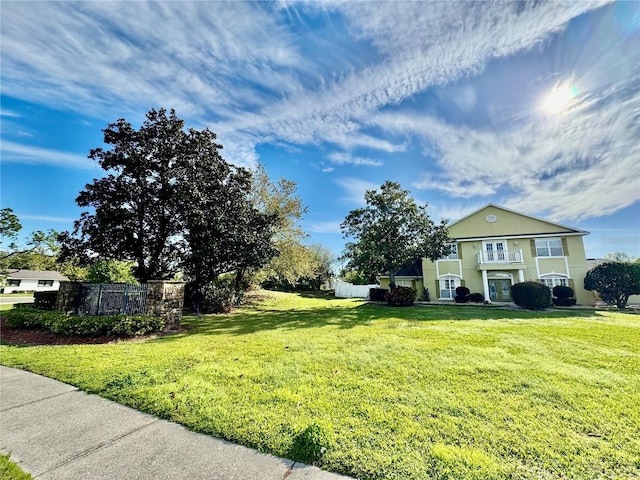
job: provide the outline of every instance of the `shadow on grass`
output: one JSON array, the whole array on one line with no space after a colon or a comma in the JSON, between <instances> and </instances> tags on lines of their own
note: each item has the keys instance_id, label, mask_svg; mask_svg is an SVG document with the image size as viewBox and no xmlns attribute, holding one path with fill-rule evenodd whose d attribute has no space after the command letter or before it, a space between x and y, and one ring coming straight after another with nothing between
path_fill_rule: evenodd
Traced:
<instances>
[{"instance_id":1,"label":"shadow on grass","mask_svg":"<svg viewBox=\"0 0 640 480\"><path fill-rule=\"evenodd\" d=\"M189 316L184 318L183 323L188 329L185 333L159 339L155 341L171 341L183 336L224 334L243 335L264 331L321 328L331 326L340 330L345 330L369 324L376 321L393 320L421 322L492 320L522 320L575 318L580 317L586 318L602 316L593 310L568 310L532 311L496 307L492 308L480 308L472 306L447 306L433 305L402 308L376 304L362 304L355 306L283 310L265 308L240 311L230 315L207 315L199 317Z\"/></svg>"}]
</instances>

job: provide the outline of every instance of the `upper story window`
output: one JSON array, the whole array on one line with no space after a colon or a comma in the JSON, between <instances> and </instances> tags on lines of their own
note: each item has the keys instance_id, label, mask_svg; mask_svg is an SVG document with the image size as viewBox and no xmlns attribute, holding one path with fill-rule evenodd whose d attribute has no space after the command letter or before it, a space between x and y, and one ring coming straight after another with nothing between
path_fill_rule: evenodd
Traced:
<instances>
[{"instance_id":1,"label":"upper story window","mask_svg":"<svg viewBox=\"0 0 640 480\"><path fill-rule=\"evenodd\" d=\"M38 280L38 286L40 287L53 286L53 280Z\"/></svg>"},{"instance_id":2,"label":"upper story window","mask_svg":"<svg viewBox=\"0 0 640 480\"><path fill-rule=\"evenodd\" d=\"M8 286L19 287L22 280L10 279L8 281Z\"/></svg>"},{"instance_id":3,"label":"upper story window","mask_svg":"<svg viewBox=\"0 0 640 480\"><path fill-rule=\"evenodd\" d=\"M456 260L459 258L458 255L458 249L457 244L451 244L449 245L451 248L451 252L447 255L441 258L441 260Z\"/></svg>"},{"instance_id":4,"label":"upper story window","mask_svg":"<svg viewBox=\"0 0 640 480\"><path fill-rule=\"evenodd\" d=\"M555 257L564 256L562 241L560 238L554 238L550 239L536 239L535 242L536 249L536 253L538 257Z\"/></svg>"}]
</instances>

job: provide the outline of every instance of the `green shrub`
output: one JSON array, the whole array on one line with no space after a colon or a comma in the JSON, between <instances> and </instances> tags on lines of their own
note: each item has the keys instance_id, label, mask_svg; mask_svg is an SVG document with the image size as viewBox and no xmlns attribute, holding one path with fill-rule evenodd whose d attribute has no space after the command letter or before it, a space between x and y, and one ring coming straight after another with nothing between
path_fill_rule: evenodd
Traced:
<instances>
[{"instance_id":1,"label":"green shrub","mask_svg":"<svg viewBox=\"0 0 640 480\"><path fill-rule=\"evenodd\" d=\"M137 336L160 331L164 328L164 322L162 318L145 315L135 316L70 316L58 311L43 311L32 308L24 307L7 311L3 314L7 319L7 327L18 329L43 329L58 335L69 336L84 336L91 337L107 335L128 336L126 337Z\"/></svg>"},{"instance_id":2,"label":"green shrub","mask_svg":"<svg viewBox=\"0 0 640 480\"><path fill-rule=\"evenodd\" d=\"M388 291L387 289L379 288L371 288L369 291L369 297L371 301L385 301Z\"/></svg>"},{"instance_id":3,"label":"green shrub","mask_svg":"<svg viewBox=\"0 0 640 480\"><path fill-rule=\"evenodd\" d=\"M402 307L407 306L411 306L414 302L416 298L416 292L414 289L407 287L396 287L395 289L388 292L386 296L387 303L392 306L398 306Z\"/></svg>"},{"instance_id":4,"label":"green shrub","mask_svg":"<svg viewBox=\"0 0 640 480\"><path fill-rule=\"evenodd\" d=\"M558 285L553 288L552 292L554 297L564 299L571 298L575 295L573 289L567 286Z\"/></svg>"},{"instance_id":5,"label":"green shrub","mask_svg":"<svg viewBox=\"0 0 640 480\"><path fill-rule=\"evenodd\" d=\"M45 291L41 292L34 292L34 308L41 310L53 310L55 309L58 292L56 291Z\"/></svg>"},{"instance_id":6,"label":"green shrub","mask_svg":"<svg viewBox=\"0 0 640 480\"><path fill-rule=\"evenodd\" d=\"M148 333L153 333L161 331L165 325L164 319L147 315L142 315L138 316L118 316L112 330L113 334L128 337L144 335Z\"/></svg>"},{"instance_id":7,"label":"green shrub","mask_svg":"<svg viewBox=\"0 0 640 480\"><path fill-rule=\"evenodd\" d=\"M65 316L62 312L38 310L30 306L29 307L21 306L19 308L15 308L4 312L3 315L6 319L6 324L8 328L19 329L49 329L49 325L53 323L58 319Z\"/></svg>"},{"instance_id":8,"label":"green shrub","mask_svg":"<svg viewBox=\"0 0 640 480\"><path fill-rule=\"evenodd\" d=\"M316 423L313 423L295 435L291 449L289 453L294 460L310 464L318 464L322 457L333 444L333 436L330 429Z\"/></svg>"},{"instance_id":9,"label":"green shrub","mask_svg":"<svg viewBox=\"0 0 640 480\"><path fill-rule=\"evenodd\" d=\"M47 327L54 334L65 336L82 336L84 337L108 335L112 330L116 322L117 317L105 316L68 316L64 315L58 318Z\"/></svg>"},{"instance_id":10,"label":"green shrub","mask_svg":"<svg viewBox=\"0 0 640 480\"><path fill-rule=\"evenodd\" d=\"M484 295L480 293L472 293L468 295L468 301L470 302L479 303L483 303L485 300Z\"/></svg>"},{"instance_id":11,"label":"green shrub","mask_svg":"<svg viewBox=\"0 0 640 480\"><path fill-rule=\"evenodd\" d=\"M470 291L467 287L461 286L460 286L456 288L455 293L456 291L456 295L453 300L457 303L465 303L469 301L468 297L470 293Z\"/></svg>"},{"instance_id":12,"label":"green shrub","mask_svg":"<svg viewBox=\"0 0 640 480\"><path fill-rule=\"evenodd\" d=\"M240 300L237 296L234 288L232 280L224 279L219 279L218 281L199 287L193 282L188 283L185 287L185 307L192 312L205 314L208 313L229 313L233 307L238 304Z\"/></svg>"},{"instance_id":13,"label":"green shrub","mask_svg":"<svg viewBox=\"0 0 640 480\"><path fill-rule=\"evenodd\" d=\"M553 288L552 292L554 297L552 300L555 306L572 306L576 304L576 299L571 297L575 296L573 289L567 286L558 285Z\"/></svg>"},{"instance_id":14,"label":"green shrub","mask_svg":"<svg viewBox=\"0 0 640 480\"><path fill-rule=\"evenodd\" d=\"M517 283L511 286L511 292L514 302L517 305L530 310L542 310L549 307L551 304L551 290L545 285L541 283L530 281L527 282Z\"/></svg>"}]
</instances>

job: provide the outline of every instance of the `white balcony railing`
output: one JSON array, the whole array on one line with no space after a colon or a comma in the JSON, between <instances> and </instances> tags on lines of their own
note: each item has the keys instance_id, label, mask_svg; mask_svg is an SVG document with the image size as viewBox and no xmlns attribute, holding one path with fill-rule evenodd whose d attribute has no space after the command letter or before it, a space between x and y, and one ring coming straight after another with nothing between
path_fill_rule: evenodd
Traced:
<instances>
[{"instance_id":1,"label":"white balcony railing","mask_svg":"<svg viewBox=\"0 0 640 480\"><path fill-rule=\"evenodd\" d=\"M478 260L478 264L498 264L521 263L523 262L522 250L509 251L505 250L497 250L495 251L480 251L477 256Z\"/></svg>"}]
</instances>

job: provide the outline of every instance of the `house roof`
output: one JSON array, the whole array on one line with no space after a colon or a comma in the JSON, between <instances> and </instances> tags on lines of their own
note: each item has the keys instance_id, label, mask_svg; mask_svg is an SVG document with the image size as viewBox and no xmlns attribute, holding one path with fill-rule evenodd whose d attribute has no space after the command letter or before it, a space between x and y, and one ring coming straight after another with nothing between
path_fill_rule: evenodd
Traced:
<instances>
[{"instance_id":1,"label":"house roof","mask_svg":"<svg viewBox=\"0 0 640 480\"><path fill-rule=\"evenodd\" d=\"M37 271L20 269L16 270L7 270L7 279L26 280L30 279L39 280L47 280L68 281L69 279L65 276L58 272L54 271Z\"/></svg>"},{"instance_id":2,"label":"house roof","mask_svg":"<svg viewBox=\"0 0 640 480\"><path fill-rule=\"evenodd\" d=\"M589 235L588 231L583 230L561 224L520 212L492 203L488 203L482 207L449 224L448 227L451 228L461 223L480 212L491 208L500 210L532 220L537 222L541 222L547 225L558 229L555 234L570 235ZM518 236L525 237L537 235L542 233L532 231L530 232L517 232ZM554 234L553 231L550 230L544 233L545 235ZM516 232L513 232L507 235L513 236ZM481 235L478 237L482 237L485 235Z\"/></svg>"}]
</instances>

